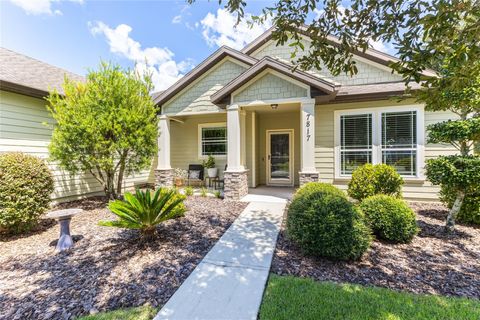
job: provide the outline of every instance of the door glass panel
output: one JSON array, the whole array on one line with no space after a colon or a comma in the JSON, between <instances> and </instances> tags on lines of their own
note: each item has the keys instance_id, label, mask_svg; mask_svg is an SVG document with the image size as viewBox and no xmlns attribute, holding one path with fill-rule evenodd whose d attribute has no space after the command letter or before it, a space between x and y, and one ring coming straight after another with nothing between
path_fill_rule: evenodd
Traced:
<instances>
[{"instance_id":1,"label":"door glass panel","mask_svg":"<svg viewBox=\"0 0 480 320\"><path fill-rule=\"evenodd\" d=\"M271 151L270 159L271 171L270 169L271 178L272 180L279 179L290 179L290 160L289 155L290 151L289 138L289 133L280 133L278 134L271 134L270 139L270 153Z\"/></svg>"}]
</instances>

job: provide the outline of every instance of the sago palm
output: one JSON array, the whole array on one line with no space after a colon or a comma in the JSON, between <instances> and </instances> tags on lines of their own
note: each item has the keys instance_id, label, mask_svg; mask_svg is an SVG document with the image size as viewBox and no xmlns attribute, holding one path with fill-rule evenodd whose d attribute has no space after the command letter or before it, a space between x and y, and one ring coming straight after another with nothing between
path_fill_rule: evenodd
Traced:
<instances>
[{"instance_id":1,"label":"sago palm","mask_svg":"<svg viewBox=\"0 0 480 320\"><path fill-rule=\"evenodd\" d=\"M116 227L140 230L143 237L148 238L152 238L155 233L157 225L168 220L183 216L186 209L183 203L185 196L181 195L174 189L164 189L160 188L152 196L150 190L144 191L137 189L135 194L125 193L124 200L115 200L108 205L109 210L120 218L119 220L111 221L102 221L98 223L103 226Z\"/></svg>"}]
</instances>

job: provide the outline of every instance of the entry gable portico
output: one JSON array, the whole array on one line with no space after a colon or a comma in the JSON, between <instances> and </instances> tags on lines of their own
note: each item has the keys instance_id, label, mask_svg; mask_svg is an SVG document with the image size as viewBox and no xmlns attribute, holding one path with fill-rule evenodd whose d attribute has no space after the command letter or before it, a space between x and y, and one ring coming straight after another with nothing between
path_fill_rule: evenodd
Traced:
<instances>
[{"instance_id":1,"label":"entry gable portico","mask_svg":"<svg viewBox=\"0 0 480 320\"><path fill-rule=\"evenodd\" d=\"M335 97L338 88L335 84L300 70L294 70L293 67L270 57L264 57L243 73L238 76L210 97L212 102L218 105L226 105L232 102L231 96L240 93L242 87L247 87L267 73L273 74L277 80L279 77L284 82L289 82L298 87L302 87L307 89L307 93L300 96L310 98L317 96L327 96L332 99ZM271 87L270 90L275 91L276 88ZM269 94L266 91L261 94ZM275 94L275 92L269 92L271 94Z\"/></svg>"}]
</instances>

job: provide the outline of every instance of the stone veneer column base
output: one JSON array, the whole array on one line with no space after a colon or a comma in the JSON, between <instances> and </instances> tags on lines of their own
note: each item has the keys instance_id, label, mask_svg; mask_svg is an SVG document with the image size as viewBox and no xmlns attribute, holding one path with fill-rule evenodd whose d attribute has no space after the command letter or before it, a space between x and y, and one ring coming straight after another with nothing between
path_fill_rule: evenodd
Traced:
<instances>
[{"instance_id":1,"label":"stone veneer column base","mask_svg":"<svg viewBox=\"0 0 480 320\"><path fill-rule=\"evenodd\" d=\"M243 171L237 171L233 172L225 171L224 174L224 200L238 200L242 198L248 194L248 170Z\"/></svg>"},{"instance_id":2,"label":"stone veneer column base","mask_svg":"<svg viewBox=\"0 0 480 320\"><path fill-rule=\"evenodd\" d=\"M155 172L155 186L156 188L161 187L173 187L173 169L156 169Z\"/></svg>"},{"instance_id":3,"label":"stone veneer column base","mask_svg":"<svg viewBox=\"0 0 480 320\"><path fill-rule=\"evenodd\" d=\"M315 172L309 172L311 173L305 172L299 172L299 180L300 186L302 186L307 183L310 182L318 182L319 180L319 174Z\"/></svg>"}]
</instances>

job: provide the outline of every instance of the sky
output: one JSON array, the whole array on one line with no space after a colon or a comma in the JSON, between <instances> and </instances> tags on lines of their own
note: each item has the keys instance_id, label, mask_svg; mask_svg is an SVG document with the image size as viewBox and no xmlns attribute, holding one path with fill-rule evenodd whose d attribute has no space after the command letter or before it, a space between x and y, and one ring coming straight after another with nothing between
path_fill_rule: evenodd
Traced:
<instances>
[{"instance_id":1,"label":"sky","mask_svg":"<svg viewBox=\"0 0 480 320\"><path fill-rule=\"evenodd\" d=\"M269 23L256 25L251 30L245 21L235 27L236 18L225 10L215 1L197 0L194 4L188 5L185 0L116 1L94 0L0 0L0 45L4 47L84 76L88 71L97 67L101 60L116 62L126 68L135 68L140 71L148 70L151 74L156 90L164 90L197 65L222 45L227 45L239 50L270 27ZM249 0L246 9L246 17L261 13L261 9L271 4L273 1ZM377 43L378 48L384 49L384 44Z\"/></svg>"}]
</instances>

